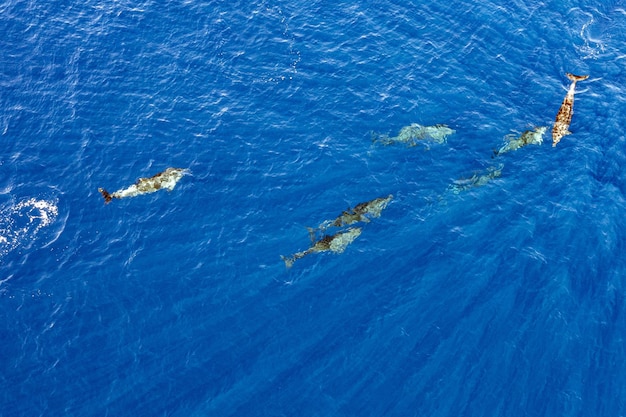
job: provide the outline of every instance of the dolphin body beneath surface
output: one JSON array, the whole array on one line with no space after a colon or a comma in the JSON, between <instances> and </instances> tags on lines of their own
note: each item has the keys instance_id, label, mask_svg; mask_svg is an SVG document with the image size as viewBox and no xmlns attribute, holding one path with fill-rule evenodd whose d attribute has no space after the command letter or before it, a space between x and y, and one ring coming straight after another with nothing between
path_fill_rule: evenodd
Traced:
<instances>
[{"instance_id":1,"label":"dolphin body beneath surface","mask_svg":"<svg viewBox=\"0 0 626 417\"><path fill-rule=\"evenodd\" d=\"M319 240L313 243L309 249L296 253L289 257L281 256L282 260L284 261L287 268L290 268L296 260L302 258L307 255L313 253L329 251L335 253L342 253L349 244L350 244L361 234L362 230L359 226L354 228L349 228L345 231L341 231L334 235L325 235Z\"/></svg>"},{"instance_id":2,"label":"dolphin body beneath surface","mask_svg":"<svg viewBox=\"0 0 626 417\"><path fill-rule=\"evenodd\" d=\"M494 150L494 156L498 156L507 152L516 150L527 145L532 144L541 145L543 142L543 134L547 131L547 127L537 127L533 130L527 130L523 132L519 138L518 138L513 134L505 136L507 143L498 150Z\"/></svg>"},{"instance_id":3,"label":"dolphin body beneath surface","mask_svg":"<svg viewBox=\"0 0 626 417\"><path fill-rule=\"evenodd\" d=\"M473 174L470 178L466 178L455 180L449 188L454 194L458 194L476 187L480 187L501 176L504 165L502 164L495 167L489 167L486 172L481 175L477 173Z\"/></svg>"},{"instance_id":4,"label":"dolphin body beneath surface","mask_svg":"<svg viewBox=\"0 0 626 417\"><path fill-rule=\"evenodd\" d=\"M189 170L180 168L167 168L166 170L155 175L149 178L139 178L132 186L110 193L101 187L98 190L104 198L106 204L110 203L114 198L123 198L134 197L139 195L153 193L161 189L172 191L179 180L185 175L189 173Z\"/></svg>"},{"instance_id":5,"label":"dolphin body beneath surface","mask_svg":"<svg viewBox=\"0 0 626 417\"><path fill-rule=\"evenodd\" d=\"M569 128L573 114L574 96L576 84L579 81L586 80L590 75L584 75L580 76L569 73L565 73L572 82L566 95L556 116L555 122L552 130L553 146L554 148L564 136L571 134Z\"/></svg>"},{"instance_id":6,"label":"dolphin body beneath surface","mask_svg":"<svg viewBox=\"0 0 626 417\"><path fill-rule=\"evenodd\" d=\"M371 219L380 217L382 210L384 210L393 198L391 194L386 197L377 198L370 201L357 204L354 208L349 208L339 216L333 220L328 220L322 223L317 229L313 228L308 228L312 241L315 241L315 232L319 230L322 232L331 227L337 227L348 226L358 222L368 223Z\"/></svg>"},{"instance_id":7,"label":"dolphin body beneath surface","mask_svg":"<svg viewBox=\"0 0 626 417\"><path fill-rule=\"evenodd\" d=\"M431 126L422 126L414 122L413 124L403 127L396 137L390 137L386 135L380 135L374 134L372 138L374 143L380 142L384 145L391 145L397 143L404 143L411 147L417 145L418 141L423 140L429 140L436 143L441 144L445 143L448 136L454 134L456 131L443 124L439 124Z\"/></svg>"}]
</instances>

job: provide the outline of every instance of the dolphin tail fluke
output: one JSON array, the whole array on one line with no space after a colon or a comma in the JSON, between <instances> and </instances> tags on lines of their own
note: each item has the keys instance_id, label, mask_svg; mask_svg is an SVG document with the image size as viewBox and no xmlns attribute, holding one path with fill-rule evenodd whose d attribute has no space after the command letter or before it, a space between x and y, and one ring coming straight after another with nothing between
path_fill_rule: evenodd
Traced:
<instances>
[{"instance_id":1,"label":"dolphin tail fluke","mask_svg":"<svg viewBox=\"0 0 626 417\"><path fill-rule=\"evenodd\" d=\"M301 258L305 256L310 253L314 252L316 251L312 249L314 248L309 248L308 250L296 253L290 257L286 257L281 255L281 259L284 261L287 268L291 268L291 267L296 260Z\"/></svg>"},{"instance_id":2,"label":"dolphin tail fluke","mask_svg":"<svg viewBox=\"0 0 626 417\"><path fill-rule=\"evenodd\" d=\"M281 255L281 258L285 263L286 268L291 268L296 259L295 257L286 257Z\"/></svg>"},{"instance_id":3,"label":"dolphin tail fluke","mask_svg":"<svg viewBox=\"0 0 626 417\"><path fill-rule=\"evenodd\" d=\"M111 194L109 192L102 188L100 188L97 190L101 193L105 200L105 204L107 204L111 202L112 198Z\"/></svg>"},{"instance_id":4,"label":"dolphin tail fluke","mask_svg":"<svg viewBox=\"0 0 626 417\"><path fill-rule=\"evenodd\" d=\"M570 73L566 73L567 76L570 80L575 82L578 81L587 80L585 79L589 78L589 75L575 75Z\"/></svg>"}]
</instances>

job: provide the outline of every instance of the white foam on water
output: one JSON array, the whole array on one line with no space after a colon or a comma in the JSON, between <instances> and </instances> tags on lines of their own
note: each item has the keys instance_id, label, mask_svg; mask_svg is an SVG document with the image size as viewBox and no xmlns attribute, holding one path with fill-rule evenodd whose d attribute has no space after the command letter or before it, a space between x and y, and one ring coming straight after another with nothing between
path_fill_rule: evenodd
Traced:
<instances>
[{"instance_id":1,"label":"white foam on water","mask_svg":"<svg viewBox=\"0 0 626 417\"><path fill-rule=\"evenodd\" d=\"M58 207L56 201L39 200L35 198L23 200L0 211L0 256L4 256L15 249L21 246L26 246L35 241L41 230L52 224L56 219L58 215Z\"/></svg>"}]
</instances>

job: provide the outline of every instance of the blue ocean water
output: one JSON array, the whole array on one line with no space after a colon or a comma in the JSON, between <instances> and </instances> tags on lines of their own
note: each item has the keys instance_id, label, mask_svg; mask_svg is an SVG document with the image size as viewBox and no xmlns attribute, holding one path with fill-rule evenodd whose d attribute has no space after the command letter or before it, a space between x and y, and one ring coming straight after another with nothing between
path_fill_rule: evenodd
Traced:
<instances>
[{"instance_id":1,"label":"blue ocean water","mask_svg":"<svg viewBox=\"0 0 626 417\"><path fill-rule=\"evenodd\" d=\"M626 416L625 220L626 190L623 113L626 108L626 4L622 1L369 1L295 1L205 2L12 0L0 2L0 170L0 416ZM393 200L342 253L310 253L287 269L281 258L310 248L308 228L334 218L349 207L392 194ZM97 188L116 191L172 166L191 170L174 189L105 203ZM456 131L445 143L381 146L372 143L372 134L394 135L414 122L424 126L445 124ZM591 75L577 85L572 133L552 148L550 129L570 82L565 72ZM493 158L508 136L537 126L549 127L542 146L530 145ZM454 183L495 169L502 172L482 185L453 193Z\"/></svg>"}]
</instances>

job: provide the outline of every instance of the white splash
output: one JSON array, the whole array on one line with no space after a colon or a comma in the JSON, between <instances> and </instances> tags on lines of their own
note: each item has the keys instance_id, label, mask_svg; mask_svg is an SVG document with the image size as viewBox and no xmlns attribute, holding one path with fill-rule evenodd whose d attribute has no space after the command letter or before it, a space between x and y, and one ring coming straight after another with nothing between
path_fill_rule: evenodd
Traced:
<instances>
[{"instance_id":1,"label":"white splash","mask_svg":"<svg viewBox=\"0 0 626 417\"><path fill-rule=\"evenodd\" d=\"M583 24L579 34L580 38L583 40L584 44L576 47L582 56L582 59L598 59L604 54L607 48L604 39L597 38L593 36L590 28L595 22L594 16L589 13L589 20Z\"/></svg>"},{"instance_id":2,"label":"white splash","mask_svg":"<svg viewBox=\"0 0 626 417\"><path fill-rule=\"evenodd\" d=\"M35 198L29 198L0 211L0 256L4 256L18 247L26 245L34 241L41 230L54 222L58 215L58 207L56 201L39 200Z\"/></svg>"}]
</instances>

